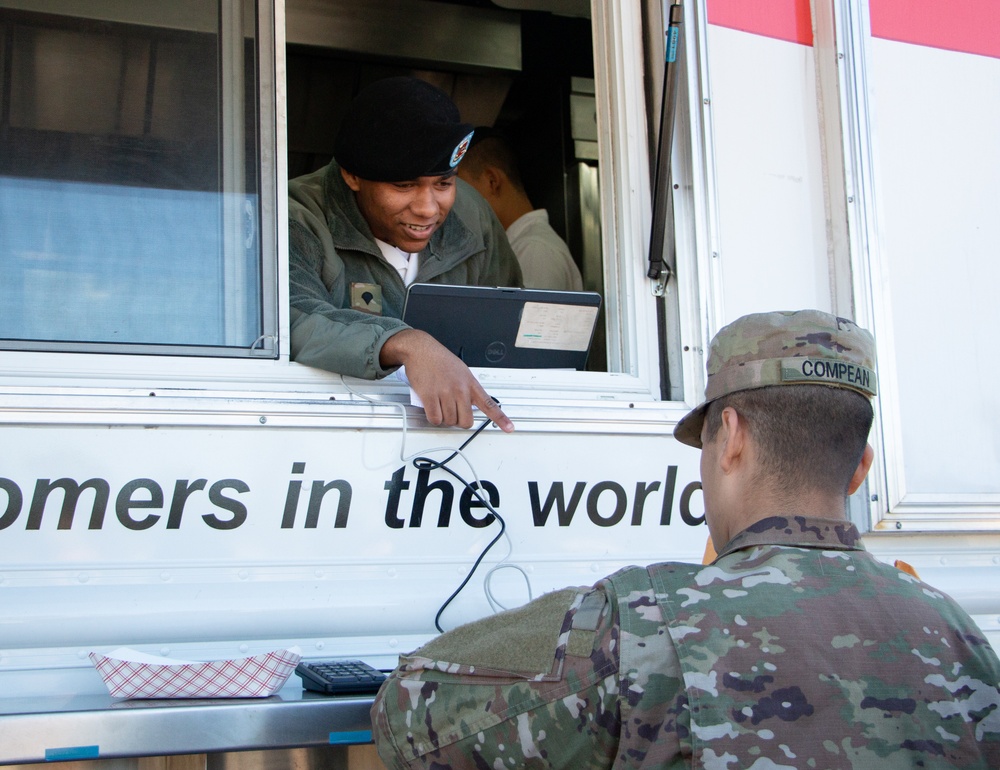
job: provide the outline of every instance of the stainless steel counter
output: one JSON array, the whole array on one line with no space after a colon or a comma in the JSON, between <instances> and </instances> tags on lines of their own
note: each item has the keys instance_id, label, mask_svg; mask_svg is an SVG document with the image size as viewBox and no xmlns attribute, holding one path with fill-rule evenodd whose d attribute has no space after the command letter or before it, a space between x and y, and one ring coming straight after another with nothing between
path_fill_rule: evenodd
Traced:
<instances>
[{"instance_id":1,"label":"stainless steel counter","mask_svg":"<svg viewBox=\"0 0 1000 770\"><path fill-rule=\"evenodd\" d=\"M366 743L371 741L370 709L373 697L328 697L301 690L297 679L270 698L259 699L191 699L123 700L104 695L70 696L43 696L32 698L0 699L0 764L22 764L52 761L189 754Z\"/></svg>"}]
</instances>

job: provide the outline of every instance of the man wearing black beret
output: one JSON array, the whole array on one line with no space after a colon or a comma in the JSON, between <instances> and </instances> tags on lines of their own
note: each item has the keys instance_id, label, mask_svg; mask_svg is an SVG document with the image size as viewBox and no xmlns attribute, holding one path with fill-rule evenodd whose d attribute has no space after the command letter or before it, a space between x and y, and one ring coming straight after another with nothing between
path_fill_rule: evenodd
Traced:
<instances>
[{"instance_id":1,"label":"man wearing black beret","mask_svg":"<svg viewBox=\"0 0 1000 770\"><path fill-rule=\"evenodd\" d=\"M400 321L407 286L414 282L495 286L521 286L522 276L501 225L485 201L456 176L456 169L471 141L473 126L461 122L457 107L443 91L417 78L399 77L378 81L363 89L351 105L334 143L334 161L324 168L289 182L289 256L292 358L300 363L351 376L376 379L403 365L431 423L471 427L473 405L508 433L514 427L462 362L429 335Z\"/></svg>"}]
</instances>

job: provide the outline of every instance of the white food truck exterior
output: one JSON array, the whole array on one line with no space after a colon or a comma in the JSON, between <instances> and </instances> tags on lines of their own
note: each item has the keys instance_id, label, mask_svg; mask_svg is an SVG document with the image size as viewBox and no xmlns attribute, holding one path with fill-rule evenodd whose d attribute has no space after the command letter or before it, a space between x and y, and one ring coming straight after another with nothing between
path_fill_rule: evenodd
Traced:
<instances>
[{"instance_id":1,"label":"white food truck exterior","mask_svg":"<svg viewBox=\"0 0 1000 770\"><path fill-rule=\"evenodd\" d=\"M671 427L702 396L706 345L717 328L747 312L814 307L854 318L875 333L879 353L873 473L850 507L868 548L886 561L903 560L966 607L996 646L1000 640L1000 364L992 334L1000 321L994 294L1000 282L1000 14L989 0L950 3L830 0L752 4L723 0L684 4L673 155L672 277L664 289L645 276L652 199L650 171L662 52L663 11L656 3L592 2L597 161L608 372L477 371L518 427L511 436L489 427L450 466L480 486L506 522L507 533L440 619L446 628L563 585L588 584L626 564L701 559L707 539L696 452L672 440ZM0 691L4 697L104 692L87 653L123 646L191 660L235 657L297 644L306 657L360 657L384 667L435 633L434 616L499 528L467 488L442 471L419 470L402 458L421 453L440 460L469 433L428 426L401 382L347 380L290 362L287 301L285 43L327 21L358 24L356 3L291 0L253 4L226 0L216 24L219 80L217 226L223 342L182 341L162 351L145 338L88 337L81 301L106 309L121 302L92 277L59 275L60 228L87 229L63 214L32 220L36 246L21 246L10 234L27 214L16 202L34 200L13 174L0 180L0 245L5 257L33 265L8 282L0 317L25 306L24 317L70 317L83 336L67 337L5 322L0 357ZM6 16L6 86L19 78L18 14L75 15L80 6L55 0L0 0ZM162 261L184 258L201 205L157 201L173 213ZM160 27L197 27L199 0L158 8ZM18 90L5 96L4 130L18 130ZM84 16L116 21L117 4L92 0ZM247 122L235 92L257 94L257 123ZM257 298L233 312L228 294L237 283ZM244 355L233 355L235 328L253 328ZM671 383L661 398L660 352L665 354ZM657 336L657 303L664 303L667 334ZM246 166L229 142L255 149ZM174 277L171 283L194 292L196 278ZM509 568L484 576L509 550ZM121 228L138 221L123 203ZM159 302L151 293L129 313ZM240 58L253 49L256 68Z\"/></svg>"}]
</instances>

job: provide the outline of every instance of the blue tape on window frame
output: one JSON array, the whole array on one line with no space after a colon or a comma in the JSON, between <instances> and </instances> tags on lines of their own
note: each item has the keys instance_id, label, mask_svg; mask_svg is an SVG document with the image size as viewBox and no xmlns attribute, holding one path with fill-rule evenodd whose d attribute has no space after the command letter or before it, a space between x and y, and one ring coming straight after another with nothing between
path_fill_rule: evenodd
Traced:
<instances>
[{"instance_id":1,"label":"blue tape on window frame","mask_svg":"<svg viewBox=\"0 0 1000 770\"><path fill-rule=\"evenodd\" d=\"M99 758L99 745L93 745L91 746L80 746L45 749L45 761L62 761L71 760L94 759Z\"/></svg>"},{"instance_id":2,"label":"blue tape on window frame","mask_svg":"<svg viewBox=\"0 0 1000 770\"><path fill-rule=\"evenodd\" d=\"M666 61L672 63L676 61L677 52L679 41L679 29L675 26L670 26L667 31Z\"/></svg>"},{"instance_id":3,"label":"blue tape on window frame","mask_svg":"<svg viewBox=\"0 0 1000 770\"><path fill-rule=\"evenodd\" d=\"M362 730L358 731L332 732L329 735L329 744L333 745L373 743L373 739L371 730Z\"/></svg>"}]
</instances>

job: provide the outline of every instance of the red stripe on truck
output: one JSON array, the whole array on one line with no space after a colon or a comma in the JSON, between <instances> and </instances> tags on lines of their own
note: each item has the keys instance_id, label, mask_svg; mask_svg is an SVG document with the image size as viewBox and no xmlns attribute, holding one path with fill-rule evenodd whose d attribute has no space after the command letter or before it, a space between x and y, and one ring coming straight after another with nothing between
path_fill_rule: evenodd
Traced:
<instances>
[{"instance_id":1,"label":"red stripe on truck","mask_svg":"<svg viewBox=\"0 0 1000 770\"><path fill-rule=\"evenodd\" d=\"M1000 3L995 0L949 0L945 2L926 0L870 0L869 5L872 36L902 42L955 51L1000 58Z\"/></svg>"},{"instance_id":2,"label":"red stripe on truck","mask_svg":"<svg viewBox=\"0 0 1000 770\"><path fill-rule=\"evenodd\" d=\"M1000 59L1000 0L869 0L871 36L912 44L986 56ZM813 45L810 0L707 0L708 23L805 45Z\"/></svg>"},{"instance_id":3,"label":"red stripe on truck","mask_svg":"<svg viewBox=\"0 0 1000 770\"><path fill-rule=\"evenodd\" d=\"M809 46L813 44L813 37L810 4L809 0L707 0L708 23Z\"/></svg>"}]
</instances>

